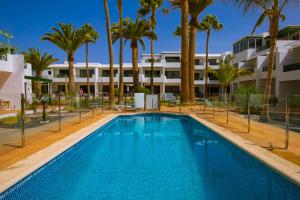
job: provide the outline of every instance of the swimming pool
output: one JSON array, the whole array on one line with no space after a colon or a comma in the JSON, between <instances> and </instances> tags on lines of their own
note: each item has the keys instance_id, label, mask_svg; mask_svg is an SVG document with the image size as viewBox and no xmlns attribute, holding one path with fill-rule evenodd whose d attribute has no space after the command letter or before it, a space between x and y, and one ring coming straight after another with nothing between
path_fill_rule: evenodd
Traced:
<instances>
[{"instance_id":1,"label":"swimming pool","mask_svg":"<svg viewBox=\"0 0 300 200\"><path fill-rule=\"evenodd\" d=\"M28 199L32 200L69 199L81 200L90 199L195 199L215 200L224 199L232 200L261 199L265 200L272 199L285 200L300 199L300 188L232 144L190 117L164 114L142 114L144 115L121 116L116 118L53 160L0 195L0 200L7 200Z\"/></svg>"}]
</instances>

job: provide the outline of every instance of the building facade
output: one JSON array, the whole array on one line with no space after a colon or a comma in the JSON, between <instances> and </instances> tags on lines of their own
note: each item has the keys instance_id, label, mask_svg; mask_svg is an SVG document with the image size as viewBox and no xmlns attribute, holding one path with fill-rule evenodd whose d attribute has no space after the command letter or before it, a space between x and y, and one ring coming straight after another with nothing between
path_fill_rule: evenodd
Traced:
<instances>
[{"instance_id":1,"label":"building facade","mask_svg":"<svg viewBox=\"0 0 300 200\"><path fill-rule=\"evenodd\" d=\"M27 76L32 76L31 64L25 63L23 55L15 55L7 54L6 58L0 60L0 100L2 106L2 101L6 105L0 109L20 109L21 105L21 94L27 94L26 98L29 103L32 99L31 93L32 95L32 81L24 78Z\"/></svg>"},{"instance_id":2,"label":"building facade","mask_svg":"<svg viewBox=\"0 0 300 200\"><path fill-rule=\"evenodd\" d=\"M155 54L154 71L154 87L155 93L170 93L179 94L180 90L180 52L163 52L159 54ZM90 89L92 93L108 92L109 88L109 64L93 63L89 63ZM44 78L51 79L52 81L52 92L58 92L59 90L64 92L67 85L69 71L67 62L64 63L51 65L50 68L43 73ZM195 59L195 91L197 96L200 97L203 92L203 88L205 81L204 73L205 65L205 54L196 54ZM139 67L139 80L141 87L150 88L151 64L150 62L151 54L142 54L141 61L138 65ZM87 78L85 63L75 63L74 67L76 91L83 89L85 93L87 90ZM133 78L132 63L123 63L124 83L124 92L131 92L133 88ZM210 73L208 76L208 89L211 94L220 92L220 87L217 80ZM209 66L215 69L218 69L218 62L224 58L225 54L209 54L208 60ZM119 82L119 64L114 64L114 78L115 86L117 89Z\"/></svg>"},{"instance_id":3,"label":"building facade","mask_svg":"<svg viewBox=\"0 0 300 200\"><path fill-rule=\"evenodd\" d=\"M273 74L272 88L271 93L277 97L281 95L292 94L300 94L300 26L289 26L279 31L276 50L276 56ZM232 53L234 56L233 64L237 67L246 69L252 72L251 75L243 76L239 77L231 86L230 91L235 92L240 85L255 85L259 91L263 92L266 79L269 49L269 40L268 33L264 33L258 36L248 36L241 39L234 43ZM180 52L165 51L154 55L154 87L155 93L171 93L178 94L180 91ZM89 69L90 85L92 93L108 92L109 88L109 64L89 63ZM65 91L68 80L68 62L60 64L51 65L49 69L43 72L44 77L53 80L51 88L52 92ZM204 71L205 69L205 54L195 54L195 91L197 97L201 97L203 93L203 89L205 81ZM143 54L139 65L139 80L141 87L150 88L151 62L151 54ZM74 68L76 90L79 91L81 87L85 92L87 91L85 63L76 63ZM133 87L133 80L132 63L123 63L124 73L124 92L131 92ZM208 91L211 96L222 92L219 84L212 74L208 74ZM225 53L209 54L208 59L209 66L215 69L219 68L218 62L232 52L223 52ZM119 72L119 65L114 64L114 77L115 87L118 88Z\"/></svg>"},{"instance_id":4,"label":"building facade","mask_svg":"<svg viewBox=\"0 0 300 200\"><path fill-rule=\"evenodd\" d=\"M276 48L275 61L273 68L271 94L276 97L292 94L300 94L300 26L289 26L279 31ZM233 44L234 65L240 68L245 68L253 73L249 77L249 75L239 77L232 85L232 89L235 90L241 85L255 85L258 91L263 92L265 84L267 73L269 50L269 40L268 33L265 33L258 36L249 36L241 39Z\"/></svg>"}]
</instances>

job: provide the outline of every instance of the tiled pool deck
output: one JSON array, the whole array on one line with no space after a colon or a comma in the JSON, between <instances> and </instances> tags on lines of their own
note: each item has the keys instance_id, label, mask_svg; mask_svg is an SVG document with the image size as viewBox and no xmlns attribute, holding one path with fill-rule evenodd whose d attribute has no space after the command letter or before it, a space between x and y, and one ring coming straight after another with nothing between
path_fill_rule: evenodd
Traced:
<instances>
[{"instance_id":1,"label":"tiled pool deck","mask_svg":"<svg viewBox=\"0 0 300 200\"><path fill-rule=\"evenodd\" d=\"M98 128L118 115L118 113L111 114L104 114L91 121L83 123L78 127L73 127L73 133L71 134L62 135L62 137L55 138L51 138L49 143L49 138L39 138L39 141L32 141L32 144L27 146L23 149L19 149L9 152L4 155L0 156L0 182L0 193L18 181L46 163L61 153L68 148L84 138ZM267 141L275 139L269 136L271 134L265 134L261 137L261 132L266 132L268 128L276 135L273 135L281 140L282 130L278 129L277 133L274 133L274 127L268 127L268 125L260 124L256 125L249 135L224 127L215 124L206 116L197 114L197 112L191 111L195 108L185 107L182 111L204 124L218 133L222 136L254 156L280 173L288 177L294 182L300 185L300 166L293 163L283 158L289 153L284 154L285 156L280 157L277 152L273 153L261 147L262 144L255 142L265 135ZM292 154L295 155L300 152L300 148L298 148L300 141L300 137L296 134L291 132L292 142L289 151L293 150ZM236 128L242 125L240 121L232 119L231 123L236 122ZM163 109L161 110L168 112L175 112L178 110L167 108L169 110ZM294 156L292 160L297 160L297 156ZM35 145L34 143L38 143L40 145ZM214 120L218 120L217 116Z\"/></svg>"}]
</instances>

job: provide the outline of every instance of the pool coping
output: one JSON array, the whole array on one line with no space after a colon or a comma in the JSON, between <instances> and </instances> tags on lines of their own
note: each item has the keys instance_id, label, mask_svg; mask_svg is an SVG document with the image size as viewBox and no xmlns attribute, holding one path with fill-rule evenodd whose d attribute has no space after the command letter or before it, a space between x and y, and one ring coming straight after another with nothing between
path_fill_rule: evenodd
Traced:
<instances>
[{"instance_id":1,"label":"pool coping","mask_svg":"<svg viewBox=\"0 0 300 200\"><path fill-rule=\"evenodd\" d=\"M84 139L98 129L117 117L127 115L141 115L149 112L145 112L143 113L130 113L110 114L90 125L77 131L61 140L58 141L43 149L12 165L7 169L0 171L0 194L4 192L26 177L46 164L71 147ZM212 130L222 137L262 162L283 176L287 177L291 181L300 187L300 166L297 165L265 149L252 142L245 139L233 133L229 130L220 126L207 121L198 117L194 114L165 112L153 112L158 114L160 113L164 114L181 115L189 116L200 123Z\"/></svg>"},{"instance_id":2,"label":"pool coping","mask_svg":"<svg viewBox=\"0 0 300 200\"><path fill-rule=\"evenodd\" d=\"M65 151L84 139L95 131L109 122L115 118L119 116L119 114L108 114L108 115L94 123L77 131L74 133L56 142L41 150L36 152L22 160L21 160L4 170L0 171L0 194L6 191L20 181L49 162Z\"/></svg>"},{"instance_id":3,"label":"pool coping","mask_svg":"<svg viewBox=\"0 0 300 200\"><path fill-rule=\"evenodd\" d=\"M215 132L222 137L244 151L260 161L281 175L287 178L292 182L300 187L300 166L297 165L275 154L260 146L255 143L245 139L229 130L206 120L198 117L194 114L186 114L191 117L195 120L199 122Z\"/></svg>"}]
</instances>

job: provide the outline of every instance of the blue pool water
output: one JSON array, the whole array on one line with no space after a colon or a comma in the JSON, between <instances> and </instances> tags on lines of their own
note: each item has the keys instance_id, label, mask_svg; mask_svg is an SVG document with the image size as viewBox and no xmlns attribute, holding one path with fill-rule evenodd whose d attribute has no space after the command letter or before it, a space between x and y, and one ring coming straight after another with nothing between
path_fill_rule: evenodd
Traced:
<instances>
[{"instance_id":1,"label":"blue pool water","mask_svg":"<svg viewBox=\"0 0 300 200\"><path fill-rule=\"evenodd\" d=\"M48 200L61 199L66 200L70 199L74 200L101 199L105 200L148 199L162 199L167 200L180 199L194 200L246 200L250 199L257 200L300 200L300 191L299 187L290 182L241 150L225 140L212 131L189 117L160 114L144 114L146 115L122 116L117 118L98 130L88 137L16 185L0 195L0 200Z\"/></svg>"}]
</instances>

